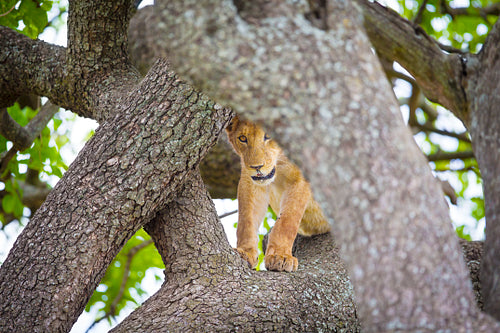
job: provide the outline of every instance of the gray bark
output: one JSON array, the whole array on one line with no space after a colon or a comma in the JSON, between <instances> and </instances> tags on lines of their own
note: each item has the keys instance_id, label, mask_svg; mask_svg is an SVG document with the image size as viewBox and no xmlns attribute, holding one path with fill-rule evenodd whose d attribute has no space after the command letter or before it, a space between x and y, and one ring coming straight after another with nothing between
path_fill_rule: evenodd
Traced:
<instances>
[{"instance_id":1,"label":"gray bark","mask_svg":"<svg viewBox=\"0 0 500 333\"><path fill-rule=\"evenodd\" d=\"M167 70L166 62L160 60L146 78L132 91L127 100L115 106L118 116L103 123L21 234L0 270L0 331L42 331L59 332L68 331L81 313L108 266L123 244L161 208L175 197L176 190L191 174L223 128L232 111L214 105L207 97L195 91Z\"/></svg>"},{"instance_id":2,"label":"gray bark","mask_svg":"<svg viewBox=\"0 0 500 333\"><path fill-rule=\"evenodd\" d=\"M428 98L447 107L464 122L471 135L474 153L481 171L485 199L486 235L484 255L481 272L484 299L486 312L500 320L500 260L498 256L500 252L500 227L498 215L500 208L500 157L498 148L500 144L500 120L496 113L499 102L500 63L498 56L500 45L500 20L494 25L481 51L477 54L448 54L439 49L435 41L422 30L390 10L383 8L379 5L365 1L359 1L364 11L365 23L370 39L377 51L387 58L397 61L414 76Z\"/></svg>"},{"instance_id":3,"label":"gray bark","mask_svg":"<svg viewBox=\"0 0 500 333\"><path fill-rule=\"evenodd\" d=\"M360 318L367 331L408 330L465 330L488 331L498 329L498 325L479 312L475 304L468 275L438 185L403 122L389 86L362 29L358 10L350 3L335 2L328 8L330 33L317 31L303 18L304 8L281 2L261 11L237 12L230 2L206 3L206 8L194 2L184 1L180 3L158 3L164 24L153 29L155 35L162 35L170 47L168 53L174 68L216 99L229 104L240 113L264 125L301 166L311 182L316 197L332 222L334 234L341 247L342 257L346 260L355 290ZM186 20L183 13L188 13L197 20ZM265 13L263 18L254 13Z\"/></svg>"},{"instance_id":4,"label":"gray bark","mask_svg":"<svg viewBox=\"0 0 500 333\"><path fill-rule=\"evenodd\" d=\"M199 332L230 332L234 331L255 332L310 332L314 331L359 332L359 324L356 317L351 284L329 234L308 238L303 238L298 243L296 254L301 262L298 272L289 274L250 270L245 262L230 248L209 196L200 178L192 177L181 189L176 199L154 220L146 226L146 230L151 234L166 264L164 284L160 290L120 324L112 332L171 332L176 331Z\"/></svg>"}]
</instances>

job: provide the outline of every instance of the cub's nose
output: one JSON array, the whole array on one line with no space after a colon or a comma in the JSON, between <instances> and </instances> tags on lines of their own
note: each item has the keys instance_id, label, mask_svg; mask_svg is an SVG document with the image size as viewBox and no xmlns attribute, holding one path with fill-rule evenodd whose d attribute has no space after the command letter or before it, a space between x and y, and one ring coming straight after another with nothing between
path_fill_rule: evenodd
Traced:
<instances>
[{"instance_id":1,"label":"cub's nose","mask_svg":"<svg viewBox=\"0 0 500 333\"><path fill-rule=\"evenodd\" d=\"M265 165L262 164L260 165L255 165L249 167L258 171Z\"/></svg>"}]
</instances>

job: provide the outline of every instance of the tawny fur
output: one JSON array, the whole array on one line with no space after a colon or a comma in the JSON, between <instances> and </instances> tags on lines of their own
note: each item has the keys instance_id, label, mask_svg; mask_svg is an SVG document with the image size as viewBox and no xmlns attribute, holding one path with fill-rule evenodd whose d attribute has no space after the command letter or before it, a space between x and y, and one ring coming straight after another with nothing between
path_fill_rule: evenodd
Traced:
<instances>
[{"instance_id":1,"label":"tawny fur","mask_svg":"<svg viewBox=\"0 0 500 333\"><path fill-rule=\"evenodd\" d=\"M292 256L292 246L297 234L308 236L328 232L330 228L319 206L312 197L310 186L303 176L299 168L286 157L276 142L267 136L263 129L257 125L235 117L226 129L229 140L237 154L241 157L241 175L238 187L238 197L239 217L237 229L237 250L240 254L249 264L253 269L257 265L258 255L257 249L258 243L257 231L263 219L269 205L278 214L278 218L270 234L265 257L265 265L268 270L285 271L291 272L297 270L298 260Z\"/></svg>"}]
</instances>

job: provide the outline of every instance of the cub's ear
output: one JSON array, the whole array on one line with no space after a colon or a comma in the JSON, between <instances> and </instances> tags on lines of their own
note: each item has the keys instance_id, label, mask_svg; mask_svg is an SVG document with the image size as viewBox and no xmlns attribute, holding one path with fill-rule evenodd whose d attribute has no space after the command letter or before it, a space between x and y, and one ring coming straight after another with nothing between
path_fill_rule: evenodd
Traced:
<instances>
[{"instance_id":1,"label":"cub's ear","mask_svg":"<svg viewBox=\"0 0 500 333\"><path fill-rule=\"evenodd\" d=\"M226 126L226 131L227 133L231 133L231 132L235 131L238 126L239 122L239 120L238 116L235 115L229 123L227 127Z\"/></svg>"}]
</instances>

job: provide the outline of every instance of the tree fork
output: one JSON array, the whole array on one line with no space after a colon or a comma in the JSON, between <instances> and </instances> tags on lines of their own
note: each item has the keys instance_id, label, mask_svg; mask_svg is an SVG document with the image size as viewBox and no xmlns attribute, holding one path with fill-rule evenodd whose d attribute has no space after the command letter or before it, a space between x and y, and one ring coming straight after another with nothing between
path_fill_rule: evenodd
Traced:
<instances>
[{"instance_id":1,"label":"tree fork","mask_svg":"<svg viewBox=\"0 0 500 333\"><path fill-rule=\"evenodd\" d=\"M329 234L304 239L299 244L296 253L302 263L294 274L250 270L247 263L230 247L211 200L199 176L195 174L183 186L175 199L144 228L152 236L166 265L164 284L158 292L115 328L113 332L175 331L179 330L191 332L212 331L335 331L358 332L360 328L354 304L352 289L345 269Z\"/></svg>"},{"instance_id":2,"label":"tree fork","mask_svg":"<svg viewBox=\"0 0 500 333\"><path fill-rule=\"evenodd\" d=\"M151 71L122 104L117 104L116 109L122 115L102 124L23 231L0 269L0 331L68 331L81 312L108 266L125 242L162 207L175 197L176 190L195 168L219 135L231 115L231 111L216 105L205 96L195 91L168 71L166 61L158 61Z\"/></svg>"}]
</instances>

